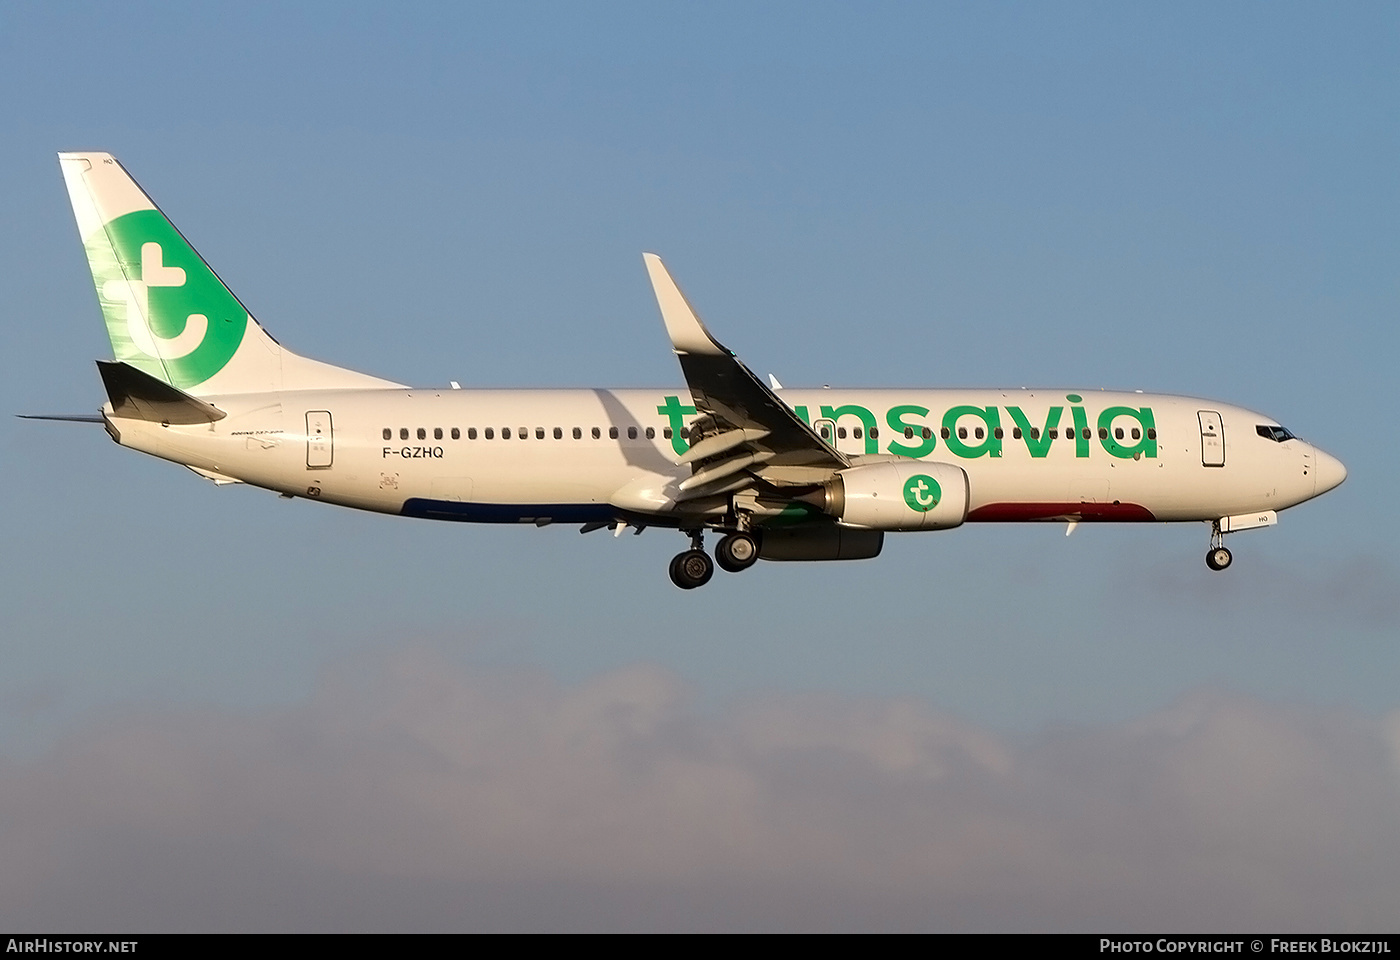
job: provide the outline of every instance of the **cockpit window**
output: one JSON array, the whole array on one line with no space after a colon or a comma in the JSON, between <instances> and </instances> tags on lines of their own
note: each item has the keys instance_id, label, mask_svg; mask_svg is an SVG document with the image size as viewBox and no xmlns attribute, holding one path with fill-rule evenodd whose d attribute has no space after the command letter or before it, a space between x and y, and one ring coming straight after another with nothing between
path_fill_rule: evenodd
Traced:
<instances>
[{"instance_id":1,"label":"cockpit window","mask_svg":"<svg viewBox=\"0 0 1400 960\"><path fill-rule=\"evenodd\" d=\"M1281 426L1273 425L1257 425L1256 430L1258 435L1263 438L1273 440L1280 443L1295 438L1293 434L1287 429Z\"/></svg>"}]
</instances>

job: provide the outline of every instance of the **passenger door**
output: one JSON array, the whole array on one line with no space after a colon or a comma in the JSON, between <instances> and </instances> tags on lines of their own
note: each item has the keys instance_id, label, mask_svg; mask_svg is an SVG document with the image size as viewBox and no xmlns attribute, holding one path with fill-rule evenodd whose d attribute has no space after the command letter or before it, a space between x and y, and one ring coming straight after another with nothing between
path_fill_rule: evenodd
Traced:
<instances>
[{"instance_id":1,"label":"passenger door","mask_svg":"<svg viewBox=\"0 0 1400 960\"><path fill-rule=\"evenodd\" d=\"M1223 467L1225 463L1223 424L1219 413L1212 411L1198 411L1201 438L1202 464L1207 467Z\"/></svg>"}]
</instances>

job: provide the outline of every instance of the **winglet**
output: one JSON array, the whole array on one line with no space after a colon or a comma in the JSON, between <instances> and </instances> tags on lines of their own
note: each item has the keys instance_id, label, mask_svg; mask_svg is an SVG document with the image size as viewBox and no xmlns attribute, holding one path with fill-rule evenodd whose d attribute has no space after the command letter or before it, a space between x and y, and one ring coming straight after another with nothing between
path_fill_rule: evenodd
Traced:
<instances>
[{"instance_id":1,"label":"winglet","mask_svg":"<svg viewBox=\"0 0 1400 960\"><path fill-rule=\"evenodd\" d=\"M707 330L672 278L659 257L650 253L644 253L643 257L663 319L675 353L720 356L733 355L714 339Z\"/></svg>"}]
</instances>

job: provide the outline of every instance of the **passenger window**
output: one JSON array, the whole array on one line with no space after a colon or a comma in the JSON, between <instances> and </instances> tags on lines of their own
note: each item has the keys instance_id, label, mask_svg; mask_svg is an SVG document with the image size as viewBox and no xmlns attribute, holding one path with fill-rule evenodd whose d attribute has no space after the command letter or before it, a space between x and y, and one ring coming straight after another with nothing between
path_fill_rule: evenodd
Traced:
<instances>
[{"instance_id":1,"label":"passenger window","mask_svg":"<svg viewBox=\"0 0 1400 960\"><path fill-rule=\"evenodd\" d=\"M853 439L863 439L863 433L862 428L858 427L853 429Z\"/></svg>"},{"instance_id":2,"label":"passenger window","mask_svg":"<svg viewBox=\"0 0 1400 960\"><path fill-rule=\"evenodd\" d=\"M408 428L400 428L400 439L405 440L409 439L409 433Z\"/></svg>"},{"instance_id":3,"label":"passenger window","mask_svg":"<svg viewBox=\"0 0 1400 960\"><path fill-rule=\"evenodd\" d=\"M685 439L689 439L690 432L688 427L683 426L680 430L680 434L681 438Z\"/></svg>"},{"instance_id":4,"label":"passenger window","mask_svg":"<svg viewBox=\"0 0 1400 960\"><path fill-rule=\"evenodd\" d=\"M545 439L545 431L543 427L537 427L535 431L535 435L536 439Z\"/></svg>"},{"instance_id":5,"label":"passenger window","mask_svg":"<svg viewBox=\"0 0 1400 960\"><path fill-rule=\"evenodd\" d=\"M645 437L648 439L654 439L655 435L655 428L648 426L645 431Z\"/></svg>"},{"instance_id":6,"label":"passenger window","mask_svg":"<svg viewBox=\"0 0 1400 960\"><path fill-rule=\"evenodd\" d=\"M975 428L975 435L976 439L984 439L985 433L984 428L979 426L980 427Z\"/></svg>"},{"instance_id":7,"label":"passenger window","mask_svg":"<svg viewBox=\"0 0 1400 960\"><path fill-rule=\"evenodd\" d=\"M1002 428L999 427L994 429L994 437L999 440L1004 438L1004 433ZM980 430L979 435L980 437Z\"/></svg>"},{"instance_id":8,"label":"passenger window","mask_svg":"<svg viewBox=\"0 0 1400 960\"><path fill-rule=\"evenodd\" d=\"M870 439L877 439L879 434L878 427L871 427L869 433Z\"/></svg>"},{"instance_id":9,"label":"passenger window","mask_svg":"<svg viewBox=\"0 0 1400 960\"><path fill-rule=\"evenodd\" d=\"M906 439L912 439L914 435L914 431L912 427L908 427L906 426L904 430L904 435Z\"/></svg>"},{"instance_id":10,"label":"passenger window","mask_svg":"<svg viewBox=\"0 0 1400 960\"><path fill-rule=\"evenodd\" d=\"M941 437L945 440L949 439L951 435L949 427L944 426L941 430Z\"/></svg>"},{"instance_id":11,"label":"passenger window","mask_svg":"<svg viewBox=\"0 0 1400 960\"><path fill-rule=\"evenodd\" d=\"M830 434L830 428L826 425L822 425L820 429L820 435L821 439L829 441L831 439Z\"/></svg>"},{"instance_id":12,"label":"passenger window","mask_svg":"<svg viewBox=\"0 0 1400 960\"><path fill-rule=\"evenodd\" d=\"M667 427L663 429L663 437L666 439L671 439L673 436L673 432L671 427Z\"/></svg>"},{"instance_id":13,"label":"passenger window","mask_svg":"<svg viewBox=\"0 0 1400 960\"><path fill-rule=\"evenodd\" d=\"M576 426L572 430L572 435L575 440L582 439L582 429Z\"/></svg>"},{"instance_id":14,"label":"passenger window","mask_svg":"<svg viewBox=\"0 0 1400 960\"><path fill-rule=\"evenodd\" d=\"M392 440L392 428L384 428L382 434L384 440Z\"/></svg>"},{"instance_id":15,"label":"passenger window","mask_svg":"<svg viewBox=\"0 0 1400 960\"><path fill-rule=\"evenodd\" d=\"M554 439L562 439L563 433L562 428L556 426L553 430L553 435Z\"/></svg>"},{"instance_id":16,"label":"passenger window","mask_svg":"<svg viewBox=\"0 0 1400 960\"><path fill-rule=\"evenodd\" d=\"M1133 440L1141 440L1141 432L1139 428L1135 427L1131 429L1131 436Z\"/></svg>"},{"instance_id":17,"label":"passenger window","mask_svg":"<svg viewBox=\"0 0 1400 960\"><path fill-rule=\"evenodd\" d=\"M837 427L837 438L843 439L847 437L846 428L844 427Z\"/></svg>"},{"instance_id":18,"label":"passenger window","mask_svg":"<svg viewBox=\"0 0 1400 960\"><path fill-rule=\"evenodd\" d=\"M1153 440L1157 440L1157 432L1154 427L1147 430L1147 435L1148 439Z\"/></svg>"},{"instance_id":19,"label":"passenger window","mask_svg":"<svg viewBox=\"0 0 1400 960\"><path fill-rule=\"evenodd\" d=\"M1107 428L1100 427L1098 433L1099 431L1099 438L1102 440L1107 439L1108 435L1108 431Z\"/></svg>"},{"instance_id":20,"label":"passenger window","mask_svg":"<svg viewBox=\"0 0 1400 960\"><path fill-rule=\"evenodd\" d=\"M439 440L443 439L443 429L439 427L434 429L434 439Z\"/></svg>"},{"instance_id":21,"label":"passenger window","mask_svg":"<svg viewBox=\"0 0 1400 960\"><path fill-rule=\"evenodd\" d=\"M1084 439L1091 439L1092 435L1092 431L1087 427L1082 430L1082 435Z\"/></svg>"},{"instance_id":22,"label":"passenger window","mask_svg":"<svg viewBox=\"0 0 1400 960\"><path fill-rule=\"evenodd\" d=\"M459 440L461 436L460 428L454 426L451 430L451 439L455 440Z\"/></svg>"},{"instance_id":23,"label":"passenger window","mask_svg":"<svg viewBox=\"0 0 1400 960\"><path fill-rule=\"evenodd\" d=\"M638 434L638 430L635 426L631 426L627 428L627 434L628 438L633 440L637 439Z\"/></svg>"},{"instance_id":24,"label":"passenger window","mask_svg":"<svg viewBox=\"0 0 1400 960\"><path fill-rule=\"evenodd\" d=\"M924 439L932 439L932 430L928 427L924 427L921 431L921 437Z\"/></svg>"},{"instance_id":25,"label":"passenger window","mask_svg":"<svg viewBox=\"0 0 1400 960\"><path fill-rule=\"evenodd\" d=\"M425 428L419 427L416 431L417 439L422 440L426 439L427 434Z\"/></svg>"},{"instance_id":26,"label":"passenger window","mask_svg":"<svg viewBox=\"0 0 1400 960\"><path fill-rule=\"evenodd\" d=\"M1040 440L1040 432L1039 428L1033 427L1030 430L1030 438L1033 440Z\"/></svg>"},{"instance_id":27,"label":"passenger window","mask_svg":"<svg viewBox=\"0 0 1400 960\"><path fill-rule=\"evenodd\" d=\"M518 435L521 440L527 440L529 437L529 431L528 427L521 427L518 432Z\"/></svg>"},{"instance_id":28,"label":"passenger window","mask_svg":"<svg viewBox=\"0 0 1400 960\"><path fill-rule=\"evenodd\" d=\"M609 439L618 439L619 435L619 431L617 427L614 426L609 428Z\"/></svg>"},{"instance_id":29,"label":"passenger window","mask_svg":"<svg viewBox=\"0 0 1400 960\"><path fill-rule=\"evenodd\" d=\"M968 436L967 429L964 427L958 427L958 433L959 439L965 440Z\"/></svg>"},{"instance_id":30,"label":"passenger window","mask_svg":"<svg viewBox=\"0 0 1400 960\"><path fill-rule=\"evenodd\" d=\"M511 439L511 429L507 427L501 429L501 435L502 439Z\"/></svg>"},{"instance_id":31,"label":"passenger window","mask_svg":"<svg viewBox=\"0 0 1400 960\"><path fill-rule=\"evenodd\" d=\"M467 435L469 440L477 440L477 431L475 427L471 427L473 428L468 428ZM455 434L455 427L454 432Z\"/></svg>"},{"instance_id":32,"label":"passenger window","mask_svg":"<svg viewBox=\"0 0 1400 960\"><path fill-rule=\"evenodd\" d=\"M489 440L494 439L494 432L493 428L487 427L484 431L484 439Z\"/></svg>"},{"instance_id":33,"label":"passenger window","mask_svg":"<svg viewBox=\"0 0 1400 960\"><path fill-rule=\"evenodd\" d=\"M1048 436L1050 440L1058 439L1058 428L1053 428L1048 431Z\"/></svg>"},{"instance_id":34,"label":"passenger window","mask_svg":"<svg viewBox=\"0 0 1400 960\"><path fill-rule=\"evenodd\" d=\"M601 435L600 428L595 426L591 430L591 435L593 439L600 439Z\"/></svg>"},{"instance_id":35,"label":"passenger window","mask_svg":"<svg viewBox=\"0 0 1400 960\"><path fill-rule=\"evenodd\" d=\"M1119 440L1123 440L1125 436L1124 430L1120 427L1115 429L1115 439Z\"/></svg>"},{"instance_id":36,"label":"passenger window","mask_svg":"<svg viewBox=\"0 0 1400 960\"><path fill-rule=\"evenodd\" d=\"M1022 433L1021 428L1017 427L1013 429L1013 438L1018 440L1022 438Z\"/></svg>"}]
</instances>

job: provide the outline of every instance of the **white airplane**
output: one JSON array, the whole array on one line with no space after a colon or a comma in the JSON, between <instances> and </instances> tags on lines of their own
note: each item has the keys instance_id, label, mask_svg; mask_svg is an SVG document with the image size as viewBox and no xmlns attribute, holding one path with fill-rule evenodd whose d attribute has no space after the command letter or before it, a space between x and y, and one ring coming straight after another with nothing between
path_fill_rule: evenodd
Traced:
<instances>
[{"instance_id":1,"label":"white airplane","mask_svg":"<svg viewBox=\"0 0 1400 960\"><path fill-rule=\"evenodd\" d=\"M887 531L943 530L969 522L1058 521L1073 529L1081 522L1204 521L1212 525L1206 563L1215 571L1231 565L1224 534L1276 524L1278 512L1333 489L1347 476L1344 465L1262 414L1228 404L1180 396L1063 389L783 389L774 378L766 385L707 331L656 255L643 257L687 389L508 389L414 388L300 357L271 338L116 160L105 152L58 155L116 358L97 363L109 398L98 416L58 417L101 422L119 444L184 465L216 483L249 483L281 494L409 517L475 522L582 525L582 530L673 527L690 537L690 547L671 561L670 577L681 589L702 586L719 566L737 573L759 560L850 560L876 557ZM702 546L707 530L719 535L713 562Z\"/></svg>"}]
</instances>

